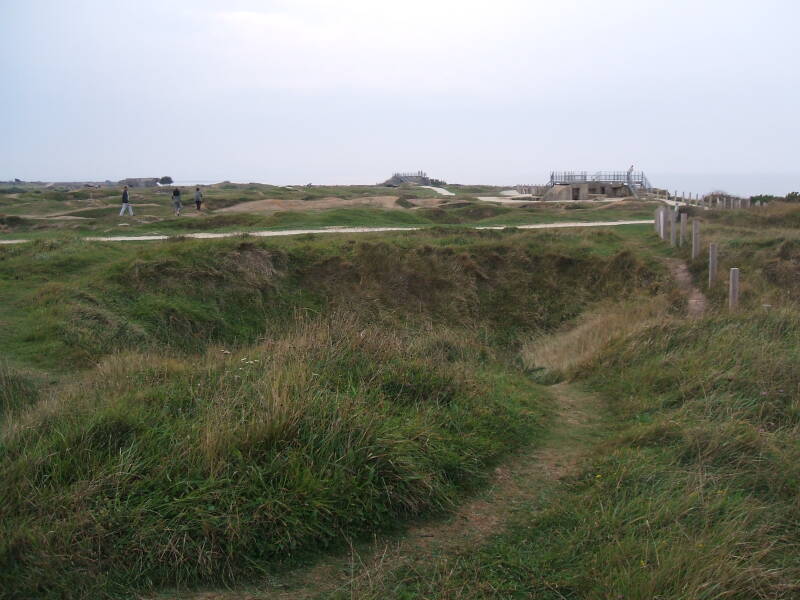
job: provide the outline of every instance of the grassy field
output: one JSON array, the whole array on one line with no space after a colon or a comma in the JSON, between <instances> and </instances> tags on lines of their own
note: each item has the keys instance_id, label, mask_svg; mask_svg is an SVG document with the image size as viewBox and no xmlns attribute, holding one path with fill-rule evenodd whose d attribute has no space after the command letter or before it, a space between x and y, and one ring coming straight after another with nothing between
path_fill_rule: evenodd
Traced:
<instances>
[{"instance_id":1,"label":"grassy field","mask_svg":"<svg viewBox=\"0 0 800 600\"><path fill-rule=\"evenodd\" d=\"M509 456L527 446L540 472L513 475L514 492L491 531L467 545L407 549L370 570L350 561L343 586L314 579L318 598L788 599L800 596L800 470L800 370L800 283L800 208L777 204L753 211L702 212L702 238L719 243L721 268L742 268L742 308L734 314L725 309L724 280L709 289L706 314L689 320L685 293L669 280L663 258L688 260L688 249L671 249L643 227L574 231L475 231L453 224L416 232L270 239L184 240L124 246L55 238L0 250L0 405L4 419L0 446L0 598L124 597L248 584L247 597L272 598L275 575L344 554L376 533L402 540L406 524L453 513L466 499L507 484L492 475L512 468ZM698 288L707 289L704 259L689 265ZM469 203L453 211L482 208Z\"/></svg>"},{"instance_id":2,"label":"grassy field","mask_svg":"<svg viewBox=\"0 0 800 600\"><path fill-rule=\"evenodd\" d=\"M487 469L519 444L534 444L549 420L548 392L531 381L513 358L521 341L534 333L553 330L602 297L658 289L661 275L652 257L635 258L631 247L649 248L641 232L535 233L436 229L431 231L383 236L265 240L181 241L120 246L71 240L47 240L0 249L0 316L4 422L0 447L0 523L0 588L15 597L115 597L164 587L236 582L367 534L398 529L411 518L445 512L484 480Z\"/></svg>"},{"instance_id":3,"label":"grassy field","mask_svg":"<svg viewBox=\"0 0 800 600\"><path fill-rule=\"evenodd\" d=\"M740 266L746 290L742 309L732 315L724 308L724 281L709 291L709 309L704 317L692 320L683 317L685 306L675 293L600 303L558 332L536 337L523 347L522 360L543 380L569 380L593 392L602 403L603 423L596 432L602 440L589 442L581 468L559 485L542 485L530 491L529 500L517 506L504 531L478 546L444 554L428 562L413 561L354 580L333 598L441 598L644 599L795 598L800 596L800 527L800 454L797 441L800 433L800 381L796 365L800 357L800 316L797 287L800 264L793 252L800 233L794 226L800 207L778 205L755 211L701 213L705 238L718 242L723 266ZM702 260L691 267L703 289L707 274ZM664 255L688 258L685 250L665 250Z\"/></svg>"},{"instance_id":4,"label":"grassy field","mask_svg":"<svg viewBox=\"0 0 800 600\"><path fill-rule=\"evenodd\" d=\"M377 186L340 186L282 187L257 184L217 184L202 187L206 201L204 211L198 214L190 200L192 188L184 188L184 213L176 219L171 206L170 188L134 189L131 193L136 216L118 217L120 189L64 191L31 187L0 187L0 198L0 239L65 239L90 235L178 235L184 232L200 231L217 232L319 228L335 226L358 226L429 227L437 225L516 225L570 221L651 219L652 204L631 201L611 205L586 203L558 205L548 204L501 205L479 202L472 195L473 187L459 189L455 197L440 197L431 190L415 187L385 188ZM248 212L227 212L240 205Z\"/></svg>"}]
</instances>

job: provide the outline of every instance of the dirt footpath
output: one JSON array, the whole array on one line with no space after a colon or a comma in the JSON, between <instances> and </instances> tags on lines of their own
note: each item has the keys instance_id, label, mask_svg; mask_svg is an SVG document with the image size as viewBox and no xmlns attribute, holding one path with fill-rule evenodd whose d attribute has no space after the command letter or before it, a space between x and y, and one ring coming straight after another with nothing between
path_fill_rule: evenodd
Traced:
<instances>
[{"instance_id":1,"label":"dirt footpath","mask_svg":"<svg viewBox=\"0 0 800 600\"><path fill-rule=\"evenodd\" d=\"M688 306L687 310L689 318L699 318L704 314L707 304L707 300L703 293L693 284L687 265L683 260L677 259L666 259L666 263L673 278L676 282L680 290L687 296L688 302Z\"/></svg>"}]
</instances>

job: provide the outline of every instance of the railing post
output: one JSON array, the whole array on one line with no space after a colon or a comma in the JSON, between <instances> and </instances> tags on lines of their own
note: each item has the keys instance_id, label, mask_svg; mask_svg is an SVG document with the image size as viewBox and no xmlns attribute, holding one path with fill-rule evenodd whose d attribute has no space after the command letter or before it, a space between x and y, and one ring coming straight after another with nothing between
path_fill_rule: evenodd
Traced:
<instances>
[{"instance_id":1,"label":"railing post","mask_svg":"<svg viewBox=\"0 0 800 600\"><path fill-rule=\"evenodd\" d=\"M692 248L691 257L693 261L699 256L700 252L700 222L695 219L692 222Z\"/></svg>"},{"instance_id":2,"label":"railing post","mask_svg":"<svg viewBox=\"0 0 800 600\"><path fill-rule=\"evenodd\" d=\"M680 231L679 246L683 246L686 242L686 238L688 217L688 213L681 213L680 218Z\"/></svg>"},{"instance_id":3,"label":"railing post","mask_svg":"<svg viewBox=\"0 0 800 600\"><path fill-rule=\"evenodd\" d=\"M661 210L661 208L659 208L655 210L654 217L654 229L657 234L659 233L659 218Z\"/></svg>"},{"instance_id":4,"label":"railing post","mask_svg":"<svg viewBox=\"0 0 800 600\"><path fill-rule=\"evenodd\" d=\"M715 243L711 243L709 246L709 252L708 275L709 275L708 286L710 288L712 287L717 276L718 259L717 254L718 245Z\"/></svg>"},{"instance_id":5,"label":"railing post","mask_svg":"<svg viewBox=\"0 0 800 600\"><path fill-rule=\"evenodd\" d=\"M739 268L730 268L729 287L729 309L734 310L738 307L739 291Z\"/></svg>"}]
</instances>

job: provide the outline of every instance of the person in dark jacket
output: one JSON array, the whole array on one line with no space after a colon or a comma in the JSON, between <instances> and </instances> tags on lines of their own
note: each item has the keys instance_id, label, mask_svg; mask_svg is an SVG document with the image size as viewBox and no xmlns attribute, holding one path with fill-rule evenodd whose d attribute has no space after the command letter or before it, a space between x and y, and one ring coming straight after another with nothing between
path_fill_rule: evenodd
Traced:
<instances>
[{"instance_id":1,"label":"person in dark jacket","mask_svg":"<svg viewBox=\"0 0 800 600\"><path fill-rule=\"evenodd\" d=\"M119 216L123 216L126 210L129 212L130 216L134 216L132 205L130 202L128 187L126 184L123 189L122 196L122 204Z\"/></svg>"},{"instance_id":2,"label":"person in dark jacket","mask_svg":"<svg viewBox=\"0 0 800 600\"><path fill-rule=\"evenodd\" d=\"M200 211L203 200L203 196L200 190L199 186L197 186L194 195L194 200L196 207L197 210Z\"/></svg>"},{"instance_id":3,"label":"person in dark jacket","mask_svg":"<svg viewBox=\"0 0 800 600\"><path fill-rule=\"evenodd\" d=\"M182 207L181 198L181 193L179 188L174 188L172 194L172 201L176 216L180 216L181 211Z\"/></svg>"}]
</instances>

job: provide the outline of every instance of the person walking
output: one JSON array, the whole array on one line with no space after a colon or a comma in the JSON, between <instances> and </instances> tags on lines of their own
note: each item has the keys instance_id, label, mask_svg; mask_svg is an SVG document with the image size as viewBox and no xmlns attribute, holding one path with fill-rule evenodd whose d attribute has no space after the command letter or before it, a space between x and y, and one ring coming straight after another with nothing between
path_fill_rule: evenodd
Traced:
<instances>
[{"instance_id":1,"label":"person walking","mask_svg":"<svg viewBox=\"0 0 800 600\"><path fill-rule=\"evenodd\" d=\"M196 206L196 210L200 211L201 209L201 205L203 201L203 196L200 190L199 186L197 186L194 195L194 201Z\"/></svg>"},{"instance_id":2,"label":"person walking","mask_svg":"<svg viewBox=\"0 0 800 600\"><path fill-rule=\"evenodd\" d=\"M123 216L127 209L128 213L129 211L130 216L134 216L132 205L130 202L128 187L126 184L123 189L122 196L122 204L119 216Z\"/></svg>"},{"instance_id":3,"label":"person walking","mask_svg":"<svg viewBox=\"0 0 800 600\"><path fill-rule=\"evenodd\" d=\"M179 188L174 188L172 194L172 201L176 216L180 216L181 211L182 207L181 198L181 193Z\"/></svg>"}]
</instances>

